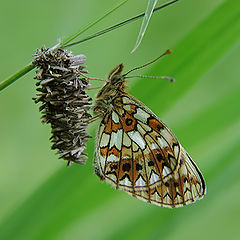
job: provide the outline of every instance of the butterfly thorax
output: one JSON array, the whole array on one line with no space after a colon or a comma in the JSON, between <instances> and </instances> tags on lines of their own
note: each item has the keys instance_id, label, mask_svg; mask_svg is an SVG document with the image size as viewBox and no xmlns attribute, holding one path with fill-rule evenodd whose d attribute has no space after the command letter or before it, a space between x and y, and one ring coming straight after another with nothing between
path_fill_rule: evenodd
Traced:
<instances>
[{"instance_id":1,"label":"butterfly thorax","mask_svg":"<svg viewBox=\"0 0 240 240\"><path fill-rule=\"evenodd\" d=\"M111 111L112 111L114 99L120 96L124 93L126 88L125 84L126 82L123 75L121 73L123 69L123 66L124 65L120 64L110 72L108 79L108 81L102 88L98 93L96 97L95 104L93 107L93 111L96 113L100 113L105 114Z\"/></svg>"}]
</instances>

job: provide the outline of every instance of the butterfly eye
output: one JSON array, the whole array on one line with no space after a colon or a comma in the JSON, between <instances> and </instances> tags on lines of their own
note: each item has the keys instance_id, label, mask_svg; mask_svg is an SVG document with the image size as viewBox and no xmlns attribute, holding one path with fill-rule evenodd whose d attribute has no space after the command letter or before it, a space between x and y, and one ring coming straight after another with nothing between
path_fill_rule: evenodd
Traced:
<instances>
[{"instance_id":1,"label":"butterfly eye","mask_svg":"<svg viewBox=\"0 0 240 240\"><path fill-rule=\"evenodd\" d=\"M124 81L124 79L122 75L117 75L119 74L115 75L111 78L111 83L116 85L117 84L122 84Z\"/></svg>"}]
</instances>

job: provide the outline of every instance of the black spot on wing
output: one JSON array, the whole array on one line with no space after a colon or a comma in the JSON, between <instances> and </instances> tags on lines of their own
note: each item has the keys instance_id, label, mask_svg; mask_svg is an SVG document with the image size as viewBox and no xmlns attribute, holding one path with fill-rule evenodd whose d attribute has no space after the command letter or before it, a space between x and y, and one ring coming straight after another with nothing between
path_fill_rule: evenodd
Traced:
<instances>
[{"instance_id":1,"label":"black spot on wing","mask_svg":"<svg viewBox=\"0 0 240 240\"><path fill-rule=\"evenodd\" d=\"M127 126L131 126L133 122L133 120L129 118L127 118L126 117L125 122Z\"/></svg>"},{"instance_id":2,"label":"black spot on wing","mask_svg":"<svg viewBox=\"0 0 240 240\"><path fill-rule=\"evenodd\" d=\"M154 162L153 161L149 161L148 164L148 166L154 166Z\"/></svg>"},{"instance_id":3,"label":"black spot on wing","mask_svg":"<svg viewBox=\"0 0 240 240\"><path fill-rule=\"evenodd\" d=\"M156 155L156 157L159 162L163 160L164 158L160 152L159 151Z\"/></svg>"},{"instance_id":4,"label":"black spot on wing","mask_svg":"<svg viewBox=\"0 0 240 240\"><path fill-rule=\"evenodd\" d=\"M131 167L130 163L124 163L122 167L122 169L125 173L125 171L130 171Z\"/></svg>"},{"instance_id":5,"label":"black spot on wing","mask_svg":"<svg viewBox=\"0 0 240 240\"><path fill-rule=\"evenodd\" d=\"M137 171L142 170L142 164L141 166L138 162L136 165L136 169Z\"/></svg>"}]
</instances>

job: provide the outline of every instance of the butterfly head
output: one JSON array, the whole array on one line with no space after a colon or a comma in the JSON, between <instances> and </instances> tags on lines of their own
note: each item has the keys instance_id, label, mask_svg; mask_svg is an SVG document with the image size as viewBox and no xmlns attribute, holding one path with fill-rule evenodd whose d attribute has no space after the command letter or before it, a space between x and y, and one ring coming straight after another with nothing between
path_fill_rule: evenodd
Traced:
<instances>
[{"instance_id":1,"label":"butterfly head","mask_svg":"<svg viewBox=\"0 0 240 240\"><path fill-rule=\"evenodd\" d=\"M109 74L108 78L108 82L113 86L117 87L118 88L123 88L121 87L125 86L125 79L123 74L122 73L124 67L123 64L120 64L114 68Z\"/></svg>"},{"instance_id":2,"label":"butterfly head","mask_svg":"<svg viewBox=\"0 0 240 240\"><path fill-rule=\"evenodd\" d=\"M107 83L105 84L99 92L97 96L115 96L120 92L125 90L126 88L125 84L126 82L124 75L122 73L123 68L124 68L123 64L119 64L118 66L113 69L110 73L108 77Z\"/></svg>"},{"instance_id":3,"label":"butterfly head","mask_svg":"<svg viewBox=\"0 0 240 240\"><path fill-rule=\"evenodd\" d=\"M120 64L114 68L110 73L107 80L105 85L103 86L96 96L95 105L93 109L96 112L105 113L111 110L111 103L114 98L120 95L125 91L126 87L126 81L124 76L122 73L124 67L123 64Z\"/></svg>"}]
</instances>

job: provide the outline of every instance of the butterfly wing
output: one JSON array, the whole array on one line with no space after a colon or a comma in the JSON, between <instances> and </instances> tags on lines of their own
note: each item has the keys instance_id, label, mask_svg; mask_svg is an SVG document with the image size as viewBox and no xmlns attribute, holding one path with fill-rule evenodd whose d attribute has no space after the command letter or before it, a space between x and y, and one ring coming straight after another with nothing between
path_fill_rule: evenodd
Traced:
<instances>
[{"instance_id":1,"label":"butterfly wing","mask_svg":"<svg viewBox=\"0 0 240 240\"><path fill-rule=\"evenodd\" d=\"M197 167L190 157L180 144L169 128L165 125L143 104L129 95L125 94L114 99L113 104L113 109L104 116L100 125L96 144L94 165L96 174L102 179L110 183L118 189L121 189L142 200L147 201L160 206L169 207L179 207L195 201L202 198L205 193L205 184L202 175Z\"/></svg>"}]
</instances>

